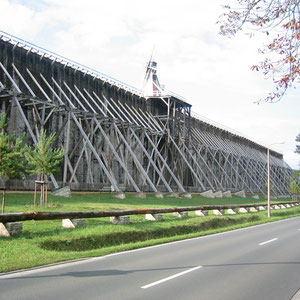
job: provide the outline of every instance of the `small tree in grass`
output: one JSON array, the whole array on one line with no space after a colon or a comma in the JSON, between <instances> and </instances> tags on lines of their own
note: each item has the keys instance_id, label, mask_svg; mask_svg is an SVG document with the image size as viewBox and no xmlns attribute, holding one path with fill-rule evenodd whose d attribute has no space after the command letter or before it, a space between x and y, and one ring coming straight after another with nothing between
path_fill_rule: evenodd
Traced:
<instances>
[{"instance_id":1,"label":"small tree in grass","mask_svg":"<svg viewBox=\"0 0 300 300\"><path fill-rule=\"evenodd\" d=\"M33 148L28 148L28 150L25 154L27 160L30 167L30 173L40 175L40 179L43 183L45 179L45 175L48 176L53 173L57 172L60 168L59 165L63 158L64 154L64 150L60 149L53 149L52 145L55 139L55 133L51 133L48 137L46 131L42 129L40 132L40 138L38 142L34 144ZM42 184L41 189L40 205L45 205L45 195L44 184Z\"/></svg>"},{"instance_id":2,"label":"small tree in grass","mask_svg":"<svg viewBox=\"0 0 300 300\"><path fill-rule=\"evenodd\" d=\"M24 155L26 147L23 144L23 138L16 138L14 133L13 135L8 135L5 130L7 125L6 122L6 115L4 112L0 114L0 177L4 177L10 179L20 178L24 174L26 170L26 163ZM3 191L2 206L2 213L4 213L5 201L5 187Z\"/></svg>"},{"instance_id":3,"label":"small tree in grass","mask_svg":"<svg viewBox=\"0 0 300 300\"><path fill-rule=\"evenodd\" d=\"M292 200L297 201L297 198L300 193L300 182L299 182L295 180L293 180L290 184L290 185L289 189L292 195Z\"/></svg>"}]
</instances>

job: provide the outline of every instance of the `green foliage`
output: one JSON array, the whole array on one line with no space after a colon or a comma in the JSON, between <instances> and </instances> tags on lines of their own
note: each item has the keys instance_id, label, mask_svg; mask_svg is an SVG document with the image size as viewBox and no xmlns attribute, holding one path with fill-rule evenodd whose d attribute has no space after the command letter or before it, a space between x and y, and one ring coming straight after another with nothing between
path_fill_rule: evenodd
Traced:
<instances>
[{"instance_id":1,"label":"green foliage","mask_svg":"<svg viewBox=\"0 0 300 300\"><path fill-rule=\"evenodd\" d=\"M64 154L64 150L60 149L55 149L51 148L52 145L55 139L55 133L51 133L48 137L46 131L42 129L40 133L40 139L35 145L34 143L33 149L28 147L25 155L27 160L30 167L29 173L41 175L41 179L43 180L45 175L49 176L51 173L55 173L60 169L59 166L63 158Z\"/></svg>"},{"instance_id":2,"label":"green foliage","mask_svg":"<svg viewBox=\"0 0 300 300\"><path fill-rule=\"evenodd\" d=\"M6 116L5 112L2 112L0 115L0 129L2 133L5 131L7 125L6 122Z\"/></svg>"},{"instance_id":3,"label":"green foliage","mask_svg":"<svg viewBox=\"0 0 300 300\"><path fill-rule=\"evenodd\" d=\"M300 145L296 145L296 148L295 153L296 153L300 154ZM298 136L296 138L296 142L300 142L300 134L298 134Z\"/></svg>"},{"instance_id":4,"label":"green foliage","mask_svg":"<svg viewBox=\"0 0 300 300\"><path fill-rule=\"evenodd\" d=\"M292 179L297 181L300 182L300 170L294 170L293 173Z\"/></svg>"},{"instance_id":5,"label":"green foliage","mask_svg":"<svg viewBox=\"0 0 300 300\"><path fill-rule=\"evenodd\" d=\"M0 177L4 176L10 179L16 178L20 178L22 174L26 173L26 162L24 156L26 149L22 142L24 138L16 138L15 134L9 135L5 132L6 124L6 117L5 113L1 113L0 118L0 131L1 129L0 136Z\"/></svg>"},{"instance_id":6,"label":"green foliage","mask_svg":"<svg viewBox=\"0 0 300 300\"><path fill-rule=\"evenodd\" d=\"M267 182L264 186L265 191L267 192L268 190L268 184ZM274 186L271 182L270 185L270 191L273 191L271 190L275 187Z\"/></svg>"},{"instance_id":7,"label":"green foliage","mask_svg":"<svg viewBox=\"0 0 300 300\"><path fill-rule=\"evenodd\" d=\"M291 182L290 185L289 189L291 193L295 195L300 194L300 182L295 180Z\"/></svg>"}]
</instances>

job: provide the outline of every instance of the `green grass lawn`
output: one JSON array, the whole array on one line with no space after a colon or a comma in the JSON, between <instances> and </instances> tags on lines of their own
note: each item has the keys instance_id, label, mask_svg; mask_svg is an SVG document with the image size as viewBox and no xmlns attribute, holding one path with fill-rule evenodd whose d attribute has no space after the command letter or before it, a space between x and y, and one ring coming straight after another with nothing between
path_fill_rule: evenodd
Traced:
<instances>
[{"instance_id":1,"label":"green grass lawn","mask_svg":"<svg viewBox=\"0 0 300 300\"><path fill-rule=\"evenodd\" d=\"M208 217L198 217L193 212L189 212L189 217L184 219L177 218L170 214L163 214L163 221L157 222L146 221L144 215L130 216L130 225L113 225L109 223L109 218L87 219L85 228L67 229L61 227L61 220L43 221L29 221L23 222L23 232L20 236L8 237L0 237L0 272L4 272L37 266L62 261L102 255L114 252L132 249L181 239L193 237L244 227L294 216L300 215L300 206L284 210L272 211L272 219L266 219L266 212L247 214L241 214L234 216L227 215L219 217L214 216L210 213ZM209 199L194 194L192 199L182 198L169 198L159 199L147 194L147 199L134 198L134 194L126 194L126 199L118 199L107 193L72 194L72 198L56 197L49 195L47 208L33 207L33 193L7 193L5 212L30 212L35 210L44 211L92 211L132 209L139 208L161 208L187 206L216 205L251 204L266 203L266 200L244 199L236 197L231 198ZM291 199L281 199L273 202L291 201Z\"/></svg>"}]
</instances>

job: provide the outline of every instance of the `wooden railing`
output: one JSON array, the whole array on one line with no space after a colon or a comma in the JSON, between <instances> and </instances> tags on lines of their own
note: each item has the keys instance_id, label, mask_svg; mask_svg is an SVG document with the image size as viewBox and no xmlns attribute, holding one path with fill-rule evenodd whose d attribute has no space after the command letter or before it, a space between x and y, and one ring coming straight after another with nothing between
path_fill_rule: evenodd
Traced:
<instances>
[{"instance_id":1,"label":"wooden railing","mask_svg":"<svg viewBox=\"0 0 300 300\"><path fill-rule=\"evenodd\" d=\"M266 206L266 204L245 204L243 205L215 205L201 206L179 207L171 208L149 209L118 210L110 211L77 211L55 212L45 212L39 211L20 213L10 213L0 214L0 223L15 222L19 221L36 220L36 221L41 220L68 219L91 218L98 218L118 216L134 215L149 214L158 214L180 212L184 212L202 210L222 210L231 209L248 208L253 207L257 208L260 206ZM271 203L273 205L285 205L289 204L299 205L299 201L292 201L290 202Z\"/></svg>"}]
</instances>

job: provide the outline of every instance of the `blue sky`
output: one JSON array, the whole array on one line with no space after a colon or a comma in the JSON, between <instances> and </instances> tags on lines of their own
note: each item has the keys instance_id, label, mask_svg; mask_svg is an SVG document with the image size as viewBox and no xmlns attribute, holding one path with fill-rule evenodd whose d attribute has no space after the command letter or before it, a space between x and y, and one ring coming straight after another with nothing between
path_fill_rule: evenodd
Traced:
<instances>
[{"instance_id":1,"label":"blue sky","mask_svg":"<svg viewBox=\"0 0 300 300\"><path fill-rule=\"evenodd\" d=\"M221 6L232 0L217 0L211 1L187 0L183 1L175 0L153 1L137 0L83 1L61 0L28 1L24 0L0 0L0 29L28 41L95 69L138 88L142 87L146 63L150 56L154 46L160 82L167 88L183 96L193 105L192 111L236 130L256 141L267 146L273 143L285 141L285 145L277 145L271 148L284 154L284 159L292 167L298 170L300 157L294 153L296 145L295 138L300 131L300 112L299 89L290 90L287 96L279 103L271 104L262 103L258 105L253 103L264 97L273 88L273 84L257 72L250 71L251 66L264 58L257 51L261 43L266 43L264 36L248 37L242 34L230 39L220 36L218 32L217 20L222 11Z\"/></svg>"}]
</instances>

